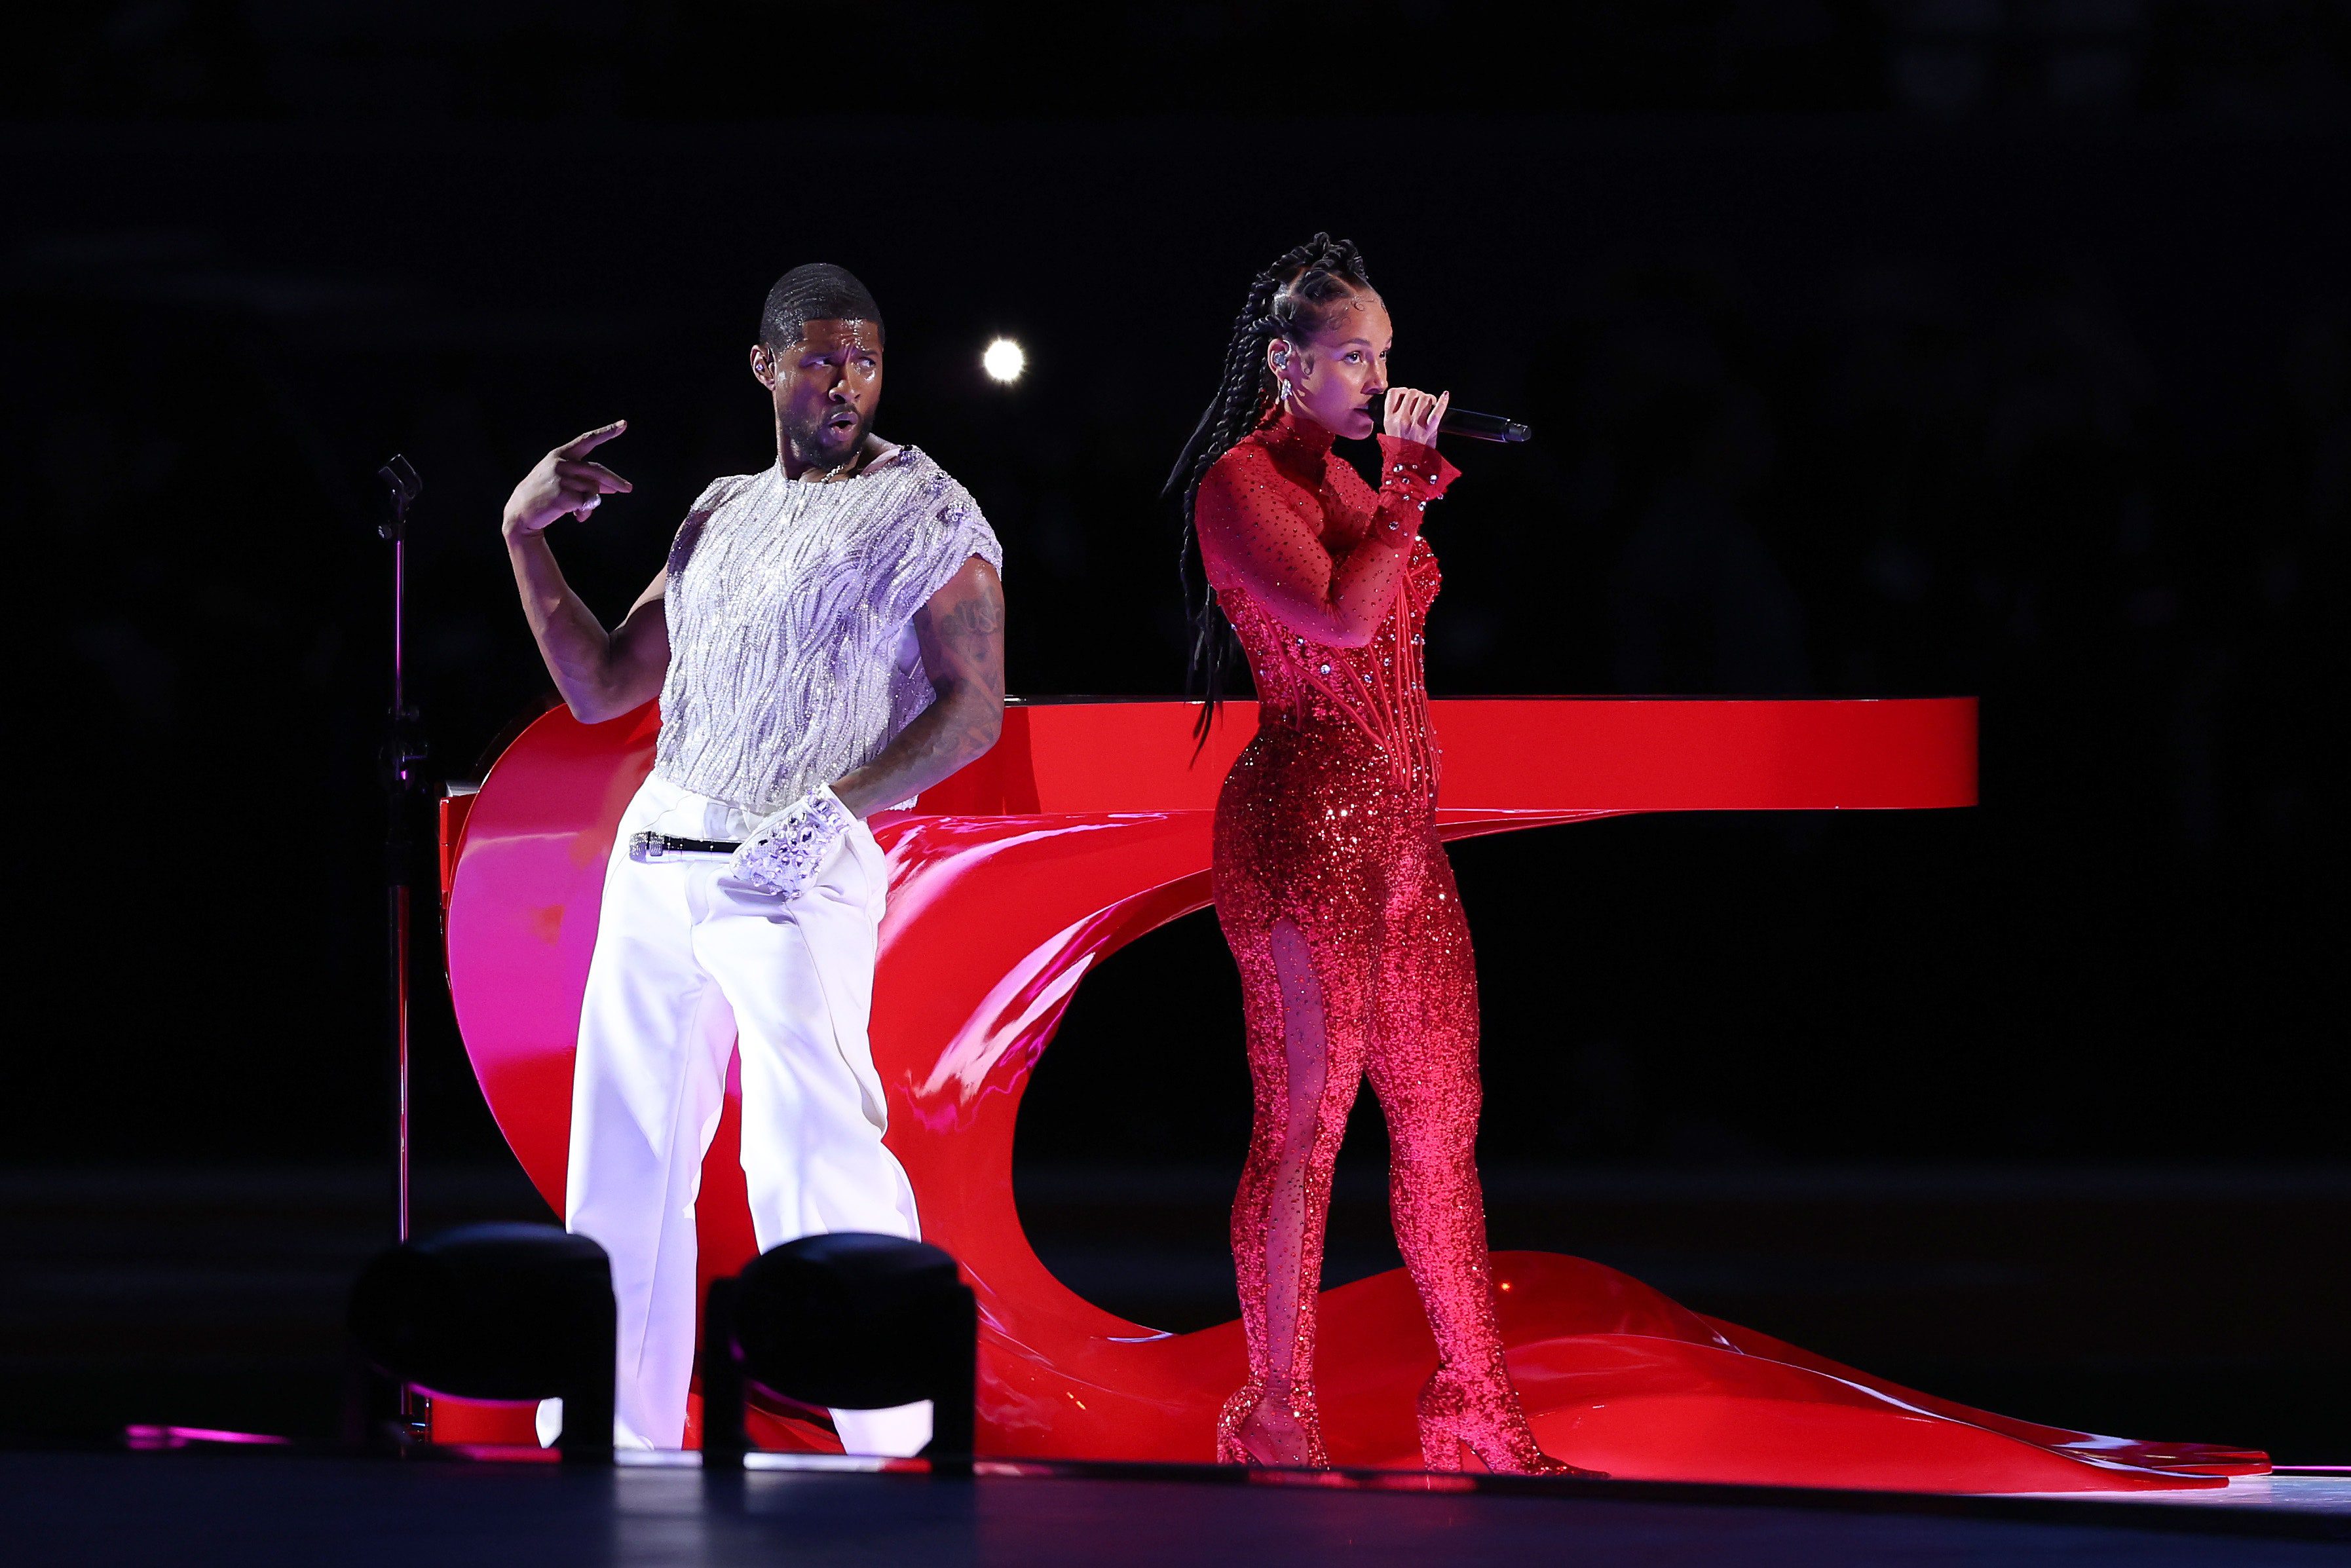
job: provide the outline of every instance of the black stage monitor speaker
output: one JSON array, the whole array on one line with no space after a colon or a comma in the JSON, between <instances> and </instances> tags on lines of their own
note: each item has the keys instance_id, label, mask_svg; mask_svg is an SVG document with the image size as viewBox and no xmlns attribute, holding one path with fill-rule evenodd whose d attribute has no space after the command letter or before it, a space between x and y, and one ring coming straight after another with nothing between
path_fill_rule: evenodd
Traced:
<instances>
[{"instance_id":1,"label":"black stage monitor speaker","mask_svg":"<svg viewBox=\"0 0 2351 1568\"><path fill-rule=\"evenodd\" d=\"M951 1256L935 1246L889 1236L840 1231L801 1239L763 1253L733 1280L713 1281L704 1319L704 1465L739 1467L745 1450L744 1398L747 1383L801 1403L851 1409L882 1408L927 1399L934 1405L934 1437L924 1451L935 1473L968 1471L974 1438L977 1306Z\"/></svg>"},{"instance_id":2,"label":"black stage monitor speaker","mask_svg":"<svg viewBox=\"0 0 2351 1568\"><path fill-rule=\"evenodd\" d=\"M561 1397L565 1419L559 1447L567 1460L610 1463L611 1453L616 1317L608 1258L596 1242L549 1226L486 1223L399 1245L377 1256L363 1269L351 1291L349 1322L356 1351L350 1424L355 1439L366 1442L384 1396L383 1379L464 1397L514 1400Z\"/></svg>"}]
</instances>

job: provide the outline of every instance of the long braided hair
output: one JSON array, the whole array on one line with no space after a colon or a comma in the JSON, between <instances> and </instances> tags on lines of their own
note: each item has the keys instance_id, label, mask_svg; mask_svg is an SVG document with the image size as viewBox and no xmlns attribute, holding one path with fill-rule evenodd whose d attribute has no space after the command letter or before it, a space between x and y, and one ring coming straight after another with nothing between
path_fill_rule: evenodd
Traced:
<instances>
[{"instance_id":1,"label":"long braided hair","mask_svg":"<svg viewBox=\"0 0 2351 1568\"><path fill-rule=\"evenodd\" d=\"M1206 698L1195 728L1196 742L1204 745L1238 646L1201 561L1195 516L1197 488L1212 464L1260 425L1277 402L1275 381L1267 364L1266 346L1279 337L1300 348L1324 326L1333 305L1370 288L1361 253L1353 242L1318 232L1310 241L1289 251L1254 277L1225 354L1223 379L1163 486L1162 499L1181 496L1182 533L1179 549L1179 582L1192 634L1188 675ZM1197 591L1193 582L1196 565L1200 570Z\"/></svg>"}]
</instances>

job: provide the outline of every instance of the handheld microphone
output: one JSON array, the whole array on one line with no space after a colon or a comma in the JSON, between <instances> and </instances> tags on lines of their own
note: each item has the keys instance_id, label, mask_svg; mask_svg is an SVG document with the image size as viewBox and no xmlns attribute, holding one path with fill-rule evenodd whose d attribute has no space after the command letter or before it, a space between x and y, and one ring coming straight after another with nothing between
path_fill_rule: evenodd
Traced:
<instances>
[{"instance_id":1,"label":"handheld microphone","mask_svg":"<svg viewBox=\"0 0 2351 1568\"><path fill-rule=\"evenodd\" d=\"M1531 429L1525 424L1499 415L1448 406L1440 425L1440 434L1502 444L1522 444L1531 441ZM1384 418L1384 409L1374 409L1375 425Z\"/></svg>"},{"instance_id":2,"label":"handheld microphone","mask_svg":"<svg viewBox=\"0 0 2351 1568\"><path fill-rule=\"evenodd\" d=\"M1531 430L1526 424L1495 414L1448 407L1440 425L1441 433L1496 443L1522 444L1531 440Z\"/></svg>"}]
</instances>

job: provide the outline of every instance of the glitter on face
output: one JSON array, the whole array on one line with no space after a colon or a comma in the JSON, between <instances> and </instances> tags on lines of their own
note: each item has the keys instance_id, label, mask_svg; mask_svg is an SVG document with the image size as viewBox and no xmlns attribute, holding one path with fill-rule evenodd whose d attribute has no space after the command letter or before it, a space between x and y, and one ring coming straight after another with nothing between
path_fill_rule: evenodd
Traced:
<instances>
[{"instance_id":1,"label":"glitter on face","mask_svg":"<svg viewBox=\"0 0 2351 1568\"><path fill-rule=\"evenodd\" d=\"M1419 1400L1427 1462L1453 1469L1466 1440L1496 1469L1547 1471L1503 1364L1473 1151L1480 1103L1475 965L1447 856L1434 832L1438 761L1427 716L1421 631L1441 575L1419 528L1426 506L1457 474L1433 449L1383 435L1382 488L1375 493L1332 451L1330 432L1283 414L1221 457L1197 494L1197 520L1209 577L1248 655L1260 700L1259 731L1225 781L1216 815L1213 871L1217 910L1241 975L1255 1103L1253 1134L1231 1225L1250 1375L1219 1416L1219 1458L1325 1464L1314 1392L1316 1303L1333 1164L1360 1080L1368 1075L1391 1126L1393 1223L1443 1359ZM1342 621L1370 637L1363 646L1334 645Z\"/></svg>"}]
</instances>

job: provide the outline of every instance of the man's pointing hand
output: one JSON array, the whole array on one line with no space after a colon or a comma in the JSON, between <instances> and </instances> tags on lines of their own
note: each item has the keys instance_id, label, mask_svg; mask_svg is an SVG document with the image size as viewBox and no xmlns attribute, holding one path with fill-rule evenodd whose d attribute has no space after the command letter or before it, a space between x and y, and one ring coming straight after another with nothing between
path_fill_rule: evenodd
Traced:
<instances>
[{"instance_id":1,"label":"man's pointing hand","mask_svg":"<svg viewBox=\"0 0 2351 1568\"><path fill-rule=\"evenodd\" d=\"M626 432L623 419L586 433L548 453L512 492L505 510L503 528L508 538L538 534L566 513L585 519L606 494L629 493L633 486L601 464L585 460L595 448Z\"/></svg>"}]
</instances>

